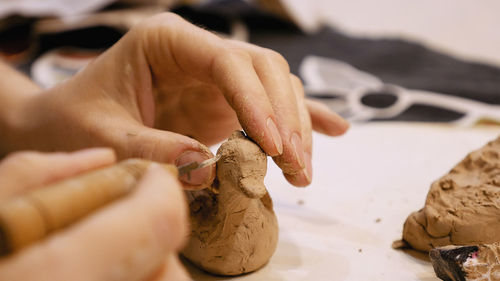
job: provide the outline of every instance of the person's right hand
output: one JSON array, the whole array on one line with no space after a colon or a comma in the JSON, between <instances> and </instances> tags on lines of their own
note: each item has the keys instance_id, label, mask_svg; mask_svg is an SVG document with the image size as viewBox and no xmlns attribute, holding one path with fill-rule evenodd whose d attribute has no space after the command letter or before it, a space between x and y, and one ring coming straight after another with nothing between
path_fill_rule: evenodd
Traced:
<instances>
[{"instance_id":1,"label":"person's right hand","mask_svg":"<svg viewBox=\"0 0 500 281\"><path fill-rule=\"evenodd\" d=\"M70 226L53 234L47 238L10 255L0 258L0 280L47 281L59 280L132 281L180 281L189 279L178 259L177 253L185 240L187 231L187 218L186 205L181 186L176 178L157 165L150 168L133 193L124 198L105 206ZM91 149L73 153L53 153L23 152L12 154L0 163L0 202L61 179L114 163L115 159L114 153L108 149Z\"/></svg>"}]
</instances>

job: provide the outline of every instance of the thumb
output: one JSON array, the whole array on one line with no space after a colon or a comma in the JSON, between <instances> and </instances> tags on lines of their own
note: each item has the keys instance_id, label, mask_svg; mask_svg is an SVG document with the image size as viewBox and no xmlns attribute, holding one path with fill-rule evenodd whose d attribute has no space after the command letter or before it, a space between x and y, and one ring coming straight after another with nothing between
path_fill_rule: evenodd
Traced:
<instances>
[{"instance_id":1,"label":"thumb","mask_svg":"<svg viewBox=\"0 0 500 281\"><path fill-rule=\"evenodd\" d=\"M127 129L123 139L114 147L118 147L117 154L119 158L127 158L136 157L148 159L155 161L174 164L178 167L191 162L200 162L214 157L211 151L203 144L189 137L179 134L167 131L160 130L140 125L135 125ZM181 176L180 179L185 189L201 189L211 185L215 176L215 164L204 168L193 171L188 175Z\"/></svg>"}]
</instances>

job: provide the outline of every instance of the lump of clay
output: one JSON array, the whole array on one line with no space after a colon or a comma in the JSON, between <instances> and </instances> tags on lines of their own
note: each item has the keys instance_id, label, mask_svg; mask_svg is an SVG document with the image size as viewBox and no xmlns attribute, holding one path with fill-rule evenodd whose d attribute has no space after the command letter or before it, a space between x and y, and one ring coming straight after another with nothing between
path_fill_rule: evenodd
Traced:
<instances>
[{"instance_id":1,"label":"lump of clay","mask_svg":"<svg viewBox=\"0 0 500 281\"><path fill-rule=\"evenodd\" d=\"M445 176L433 183L427 196L424 208L411 214L406 220L403 232L403 239L412 247L418 250L427 251L435 247L453 244L462 245L488 244L500 241L500 137L480 149L469 154Z\"/></svg>"},{"instance_id":2,"label":"lump of clay","mask_svg":"<svg viewBox=\"0 0 500 281\"><path fill-rule=\"evenodd\" d=\"M187 195L189 202L191 231L188 243L181 253L194 264L208 272L221 275L237 275L257 270L268 262L276 248L278 237L278 227L277 220L272 208L272 201L263 183L267 168L267 157L260 147L244 136L242 132L234 132L228 141L222 144L217 153L221 157L217 164L216 187L199 191L189 191Z\"/></svg>"}]
</instances>

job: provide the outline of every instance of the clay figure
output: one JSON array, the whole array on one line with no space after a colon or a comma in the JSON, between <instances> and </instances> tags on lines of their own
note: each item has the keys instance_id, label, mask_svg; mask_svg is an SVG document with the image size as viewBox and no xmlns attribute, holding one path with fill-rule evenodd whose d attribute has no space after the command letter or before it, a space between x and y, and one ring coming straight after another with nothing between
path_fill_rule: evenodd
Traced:
<instances>
[{"instance_id":1,"label":"clay figure","mask_svg":"<svg viewBox=\"0 0 500 281\"><path fill-rule=\"evenodd\" d=\"M197 266L210 273L221 275L237 275L255 271L267 263L276 249L278 238L278 223L274 213L271 199L264 185L263 180L267 170L267 157L260 147L242 133L238 131L233 133L229 140L222 144L217 153L221 158L217 163L217 174L214 186L205 190L195 191L187 191L190 211L190 221L191 231L188 242L182 253L188 259Z\"/></svg>"}]
</instances>

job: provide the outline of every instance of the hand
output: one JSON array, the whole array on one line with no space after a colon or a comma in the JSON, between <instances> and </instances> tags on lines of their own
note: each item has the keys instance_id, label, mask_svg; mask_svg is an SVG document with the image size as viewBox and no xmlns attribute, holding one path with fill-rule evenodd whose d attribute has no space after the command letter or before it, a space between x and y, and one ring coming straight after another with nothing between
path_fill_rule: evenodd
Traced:
<instances>
[{"instance_id":1,"label":"hand","mask_svg":"<svg viewBox=\"0 0 500 281\"><path fill-rule=\"evenodd\" d=\"M205 145L212 145L228 137L232 131L242 127L281 168L289 182L298 186L310 184L312 175L311 156L312 150L311 127L331 136L345 133L348 123L321 104L305 100L301 81L289 72L288 64L282 56L273 51L246 43L222 39L207 31L190 24L174 14L167 13L155 16L137 25L116 44L74 77L61 85L32 98L24 110L29 117L24 127L29 129L25 136L16 139L28 140L27 149L70 150L91 146L109 146L115 149L119 158L140 157L180 165L194 160L201 161L213 156ZM214 166L195 171L189 179L183 178L187 188L202 188L212 183L214 176Z\"/></svg>"},{"instance_id":2,"label":"hand","mask_svg":"<svg viewBox=\"0 0 500 281\"><path fill-rule=\"evenodd\" d=\"M187 229L186 208L180 185L174 177L159 167L152 167L146 174L134 192L125 198L106 206L69 227L56 233L48 238L11 255L0 258L0 276L5 280L147 280L189 280L178 260L177 253L184 240ZM24 152L13 154L0 163L0 202L58 180L114 163L116 158L110 149L91 149L68 154L59 153L45 154L30 152Z\"/></svg>"}]
</instances>

